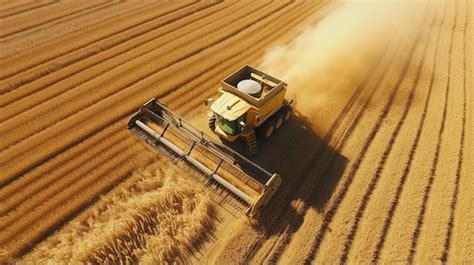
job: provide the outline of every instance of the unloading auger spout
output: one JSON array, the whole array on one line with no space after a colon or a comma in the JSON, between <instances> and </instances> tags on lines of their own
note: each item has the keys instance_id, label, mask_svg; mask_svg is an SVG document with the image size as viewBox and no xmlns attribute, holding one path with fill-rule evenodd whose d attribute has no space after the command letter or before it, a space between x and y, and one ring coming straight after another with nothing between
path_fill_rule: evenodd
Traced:
<instances>
[{"instance_id":1,"label":"unloading auger spout","mask_svg":"<svg viewBox=\"0 0 474 265\"><path fill-rule=\"evenodd\" d=\"M272 174L228 147L221 144L212 139L203 132L197 129L155 99L151 99L141 107L139 111L131 117L128 123L128 129L150 145L156 148L163 147L188 163L203 174L208 184L215 184L227 191L247 206L246 213L252 216L262 207L267 204L278 188L282 181L278 174Z\"/></svg>"}]
</instances>

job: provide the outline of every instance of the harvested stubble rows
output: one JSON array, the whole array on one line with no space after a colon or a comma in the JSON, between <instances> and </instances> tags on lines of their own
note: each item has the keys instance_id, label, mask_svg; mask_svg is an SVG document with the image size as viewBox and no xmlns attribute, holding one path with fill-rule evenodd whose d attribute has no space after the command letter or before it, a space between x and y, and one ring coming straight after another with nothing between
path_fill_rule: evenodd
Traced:
<instances>
[{"instance_id":1,"label":"harvested stubble rows","mask_svg":"<svg viewBox=\"0 0 474 265\"><path fill-rule=\"evenodd\" d=\"M145 260L152 256L161 260L195 261L189 256L196 245L180 243L183 249L159 248L164 241L141 232L131 233L132 224L152 224L158 208L148 207L136 209L147 214L117 216L114 211L142 196L158 196L180 182L172 178L149 178L146 173L132 173L140 167L154 173L157 166L169 168L165 160L158 159L125 131L126 118L150 97L160 97L173 109L200 124L205 111L198 107L204 98L214 96L216 85L222 77L246 63L260 64L267 47L292 41L303 26L337 12L330 3L313 1L204 2L193 1L129 3L125 2L45 1L36 2L21 1L0 6L2 22L11 26L3 32L0 67L0 232L1 261L14 259L26 253L25 259L47 258L72 261ZM307 41L279 50L281 60L265 62L261 66L283 78L287 73L304 72L306 77L287 76L291 91L298 99L298 116L260 148L266 152L256 158L286 179L271 206L261 214L260 226L224 218L221 230L217 229L212 243L207 242L198 258L212 262L242 261L295 263L442 262L473 262L472 222L473 180L470 176L472 132L472 51L472 1L420 2L410 7L421 10L410 21L410 29L376 45L358 40L368 28L357 28L357 21L344 21L345 42L341 51L332 54L342 40L327 34L305 53ZM193 231L175 230L191 241L200 242L208 238L194 238L201 229L212 230L212 223L200 215L207 210L191 212L200 220ZM193 197L190 190L177 187L176 194L183 202L207 207L206 200ZM107 231L111 236L93 244L96 229ZM35 21L22 18L51 11L51 16ZM124 223L123 229L104 229L115 220ZM149 256L147 243L163 250ZM74 253L70 246L74 243L85 247ZM148 189L149 183L159 183L156 190ZM351 56L363 62L354 65ZM74 236L77 231L88 231L78 237ZM49 250L59 245L56 253Z\"/></svg>"},{"instance_id":2,"label":"harvested stubble rows","mask_svg":"<svg viewBox=\"0 0 474 265\"><path fill-rule=\"evenodd\" d=\"M155 156L126 131L126 119L145 101L153 97L161 97L179 112L185 114L200 105L203 99L214 93L214 88L223 75L246 63L255 63L272 43L289 41L307 23L315 20L318 13L325 12L329 6L326 2L280 1L276 2L264 1L257 2L215 1L143 2L137 3L98 1L43 1L44 5L25 3L23 7L18 4L3 11L0 86L0 171L0 224L2 233L0 235L1 261L10 260L23 255L86 209L94 208L97 199L130 178L136 169L145 167L156 160ZM32 16L41 16L41 20L24 19ZM162 161L161 166L168 167L167 163ZM11 25L6 31L3 24Z\"/></svg>"}]
</instances>

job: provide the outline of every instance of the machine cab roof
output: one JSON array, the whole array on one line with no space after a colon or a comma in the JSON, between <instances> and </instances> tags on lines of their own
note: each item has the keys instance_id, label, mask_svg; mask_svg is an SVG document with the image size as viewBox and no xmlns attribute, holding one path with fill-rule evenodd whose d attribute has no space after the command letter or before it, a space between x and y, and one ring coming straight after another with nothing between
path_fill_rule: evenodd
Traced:
<instances>
[{"instance_id":1,"label":"machine cab roof","mask_svg":"<svg viewBox=\"0 0 474 265\"><path fill-rule=\"evenodd\" d=\"M215 113L229 121L233 121L237 119L247 112L251 107L249 103L235 95L231 93L227 92L223 92L223 94L218 98L216 100L211 106L211 110Z\"/></svg>"}]
</instances>

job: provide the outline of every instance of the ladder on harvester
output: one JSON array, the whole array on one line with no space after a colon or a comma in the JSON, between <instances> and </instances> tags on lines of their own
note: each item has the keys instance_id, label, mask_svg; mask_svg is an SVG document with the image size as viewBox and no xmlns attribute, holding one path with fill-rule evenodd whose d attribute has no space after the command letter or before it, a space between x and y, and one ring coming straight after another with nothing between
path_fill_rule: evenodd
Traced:
<instances>
[{"instance_id":1,"label":"ladder on harvester","mask_svg":"<svg viewBox=\"0 0 474 265\"><path fill-rule=\"evenodd\" d=\"M253 155L257 153L257 148L256 135L254 130L252 129L248 129L244 132L242 132L242 136L245 137L247 150L250 155Z\"/></svg>"}]
</instances>

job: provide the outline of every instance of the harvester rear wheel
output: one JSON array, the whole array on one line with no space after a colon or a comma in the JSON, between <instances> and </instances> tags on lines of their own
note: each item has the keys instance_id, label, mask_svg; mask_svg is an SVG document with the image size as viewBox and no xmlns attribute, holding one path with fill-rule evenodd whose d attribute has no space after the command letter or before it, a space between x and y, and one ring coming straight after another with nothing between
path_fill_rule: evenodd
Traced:
<instances>
[{"instance_id":1,"label":"harvester rear wheel","mask_svg":"<svg viewBox=\"0 0 474 265\"><path fill-rule=\"evenodd\" d=\"M257 128L257 136L261 139L266 139L270 138L273 133L275 129L275 124L273 120L271 119L269 119L262 124L262 125Z\"/></svg>"},{"instance_id":2,"label":"harvester rear wheel","mask_svg":"<svg viewBox=\"0 0 474 265\"><path fill-rule=\"evenodd\" d=\"M291 117L293 110L291 106L288 105L284 107L281 110L281 112L283 116L284 122L288 121Z\"/></svg>"},{"instance_id":3,"label":"harvester rear wheel","mask_svg":"<svg viewBox=\"0 0 474 265\"><path fill-rule=\"evenodd\" d=\"M216 117L217 116L213 115L209 118L209 120L208 124L210 129L212 130L210 131L215 131L216 125L215 126L216 122Z\"/></svg>"},{"instance_id":4,"label":"harvester rear wheel","mask_svg":"<svg viewBox=\"0 0 474 265\"><path fill-rule=\"evenodd\" d=\"M273 117L275 125L275 129L279 129L283 123L284 121L284 116L283 114L278 112L279 113L276 113L274 117Z\"/></svg>"}]
</instances>

